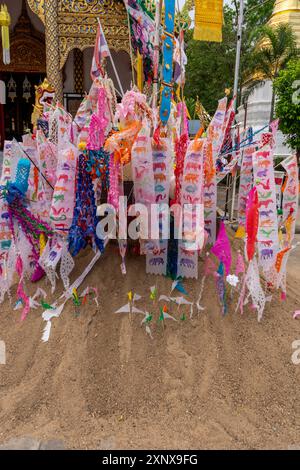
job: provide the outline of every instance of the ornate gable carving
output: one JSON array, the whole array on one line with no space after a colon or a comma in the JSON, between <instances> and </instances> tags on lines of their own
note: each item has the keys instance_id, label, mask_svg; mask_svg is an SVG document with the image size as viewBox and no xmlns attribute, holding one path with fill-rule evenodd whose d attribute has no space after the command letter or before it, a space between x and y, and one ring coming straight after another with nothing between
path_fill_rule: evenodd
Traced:
<instances>
[{"instance_id":1,"label":"ornate gable carving","mask_svg":"<svg viewBox=\"0 0 300 470\"><path fill-rule=\"evenodd\" d=\"M4 65L0 60L0 71L9 72L21 72L46 73L46 65L45 42L44 35L35 30L31 23L27 13L26 8L22 7L22 12L11 36L11 61L10 65Z\"/></svg>"},{"instance_id":2,"label":"ornate gable carving","mask_svg":"<svg viewBox=\"0 0 300 470\"><path fill-rule=\"evenodd\" d=\"M69 52L75 48L82 50L88 47L94 47L95 39L98 24L97 17L99 17L110 49L118 51L123 50L130 53L128 30L128 23L126 9L122 0L75 0L59 0L58 15L58 32L60 48L60 67L63 67L67 59ZM27 0L30 7L41 19L45 24L45 15L44 8L45 0Z\"/></svg>"}]
</instances>

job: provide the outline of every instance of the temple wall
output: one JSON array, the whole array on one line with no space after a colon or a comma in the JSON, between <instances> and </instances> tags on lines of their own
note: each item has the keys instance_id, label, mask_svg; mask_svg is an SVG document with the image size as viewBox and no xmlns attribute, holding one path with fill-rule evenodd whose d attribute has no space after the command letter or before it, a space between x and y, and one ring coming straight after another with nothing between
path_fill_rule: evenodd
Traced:
<instances>
[{"instance_id":1,"label":"temple wall","mask_svg":"<svg viewBox=\"0 0 300 470\"><path fill-rule=\"evenodd\" d=\"M13 0L7 2L7 7L8 7L12 22L11 27L12 30L16 24L19 17L21 13L22 5L22 0ZM45 28L42 22L38 17L38 16L34 14L26 3L26 4L28 15L33 25L39 32L44 33L45 33Z\"/></svg>"},{"instance_id":2,"label":"temple wall","mask_svg":"<svg viewBox=\"0 0 300 470\"><path fill-rule=\"evenodd\" d=\"M131 67L129 55L124 51L116 52L112 50L112 54L124 89L124 91L130 88L131 76ZM74 51L70 51L67 61L64 68L64 85L63 89L64 93L74 93ZM89 91L91 84L90 71L93 53L93 48L87 48L84 52L84 91ZM21 13L22 7L22 0L14 0L7 3L11 17L12 22L11 25L11 31L14 28ZM44 34L45 34L45 28L41 20L32 11L29 7L26 1L26 6L29 18L35 29ZM109 60L108 61L107 68L108 74L113 80L117 87L117 82Z\"/></svg>"}]
</instances>

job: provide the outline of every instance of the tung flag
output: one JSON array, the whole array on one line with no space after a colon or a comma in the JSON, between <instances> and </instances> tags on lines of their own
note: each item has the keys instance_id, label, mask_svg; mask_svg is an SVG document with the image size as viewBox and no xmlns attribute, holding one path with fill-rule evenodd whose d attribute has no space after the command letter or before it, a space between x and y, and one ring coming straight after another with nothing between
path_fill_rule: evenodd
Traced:
<instances>
[{"instance_id":1,"label":"tung flag","mask_svg":"<svg viewBox=\"0 0 300 470\"><path fill-rule=\"evenodd\" d=\"M101 75L103 76L104 74L102 67L102 63L103 59L109 56L109 49L100 23L99 22L97 33L95 46L94 53L91 70L91 76L94 81L97 78Z\"/></svg>"}]
</instances>

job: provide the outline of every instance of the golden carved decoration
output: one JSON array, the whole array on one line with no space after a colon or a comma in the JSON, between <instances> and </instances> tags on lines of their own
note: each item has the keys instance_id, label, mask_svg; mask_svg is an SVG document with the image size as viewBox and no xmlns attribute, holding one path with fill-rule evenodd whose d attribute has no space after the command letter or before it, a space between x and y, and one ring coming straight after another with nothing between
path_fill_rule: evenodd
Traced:
<instances>
[{"instance_id":1,"label":"golden carved decoration","mask_svg":"<svg viewBox=\"0 0 300 470\"><path fill-rule=\"evenodd\" d=\"M73 74L74 78L74 83L75 93L82 94L84 91L84 67L83 52L78 49L74 49L74 70Z\"/></svg>"},{"instance_id":2,"label":"golden carved decoration","mask_svg":"<svg viewBox=\"0 0 300 470\"><path fill-rule=\"evenodd\" d=\"M38 119L40 118L44 110L46 104L50 104L53 102L55 95L55 91L53 87L49 83L45 77L44 82L37 86L35 84L35 99L34 110L31 117L31 122L36 130L36 128Z\"/></svg>"},{"instance_id":3,"label":"golden carved decoration","mask_svg":"<svg viewBox=\"0 0 300 470\"><path fill-rule=\"evenodd\" d=\"M27 2L32 11L39 17L44 24L45 24L45 4L44 6L45 1L43 0L27 0Z\"/></svg>"},{"instance_id":4,"label":"golden carved decoration","mask_svg":"<svg viewBox=\"0 0 300 470\"><path fill-rule=\"evenodd\" d=\"M63 100L63 81L62 72L60 69L60 53L59 48L58 25L58 0L46 0L45 5L45 21L46 43L47 69L47 77L50 82L54 88L56 93L55 97L61 104Z\"/></svg>"},{"instance_id":5,"label":"golden carved decoration","mask_svg":"<svg viewBox=\"0 0 300 470\"><path fill-rule=\"evenodd\" d=\"M104 33L109 47L115 51L119 51L123 50L129 53L130 51L128 32L128 26L126 9L122 0L75 0L57 0L58 8L58 30L60 61L60 68L62 69L67 59L69 52L76 48L82 51L89 47L94 47L97 28L98 24L97 17L100 18ZM45 4L50 0L27 0L30 7L41 19L45 24Z\"/></svg>"},{"instance_id":6,"label":"golden carved decoration","mask_svg":"<svg viewBox=\"0 0 300 470\"><path fill-rule=\"evenodd\" d=\"M0 60L0 71L7 72L16 72L23 73L27 72L44 74L46 70L45 38L44 35L35 30L30 21L27 12L25 2L22 7L22 11L11 36L11 63L8 65L4 65Z\"/></svg>"}]
</instances>

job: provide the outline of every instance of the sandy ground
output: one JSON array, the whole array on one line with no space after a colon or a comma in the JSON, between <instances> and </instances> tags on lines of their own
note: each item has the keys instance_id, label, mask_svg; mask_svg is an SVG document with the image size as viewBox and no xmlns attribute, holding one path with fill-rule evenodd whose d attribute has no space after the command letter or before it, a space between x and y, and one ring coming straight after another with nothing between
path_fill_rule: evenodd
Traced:
<instances>
[{"instance_id":1,"label":"sandy ground","mask_svg":"<svg viewBox=\"0 0 300 470\"><path fill-rule=\"evenodd\" d=\"M244 316L233 313L237 298L231 302L230 313L223 319L221 315L212 278L207 282L203 303L207 309L192 321L166 323L166 329L155 326L152 341L140 326L141 316L135 317L132 324L127 316L120 316L112 313L127 302L126 293L131 289L148 298L150 286L158 282L159 294L169 294L171 280L146 276L144 259L132 255L127 258L128 276L122 277L116 247L111 245L83 285L98 286L101 297L101 307L97 311L95 304L82 307L80 317L75 317L73 305L68 304L60 318L54 320L49 344L42 344L41 339L44 323L41 318L41 311L33 310L25 322L20 324L20 311L14 312L8 303L1 306L0 321L0 338L7 343L7 366L0 366L0 444L14 437L28 436L39 439L61 439L67 448L128 449L207 449L300 448L300 365L294 365L291 360L293 340L300 339L300 320L292 320L292 313L300 307L300 270L299 263L300 249L294 254L290 267L287 302L281 303L276 292L271 304L266 307L263 321L259 324L253 311L247 308ZM184 284L192 299L196 299L200 281L188 281ZM91 258L91 252L85 252L77 259L77 276ZM151 308L151 300L142 300L141 306ZM54 300L63 289L60 284L56 296L49 300Z\"/></svg>"}]
</instances>

